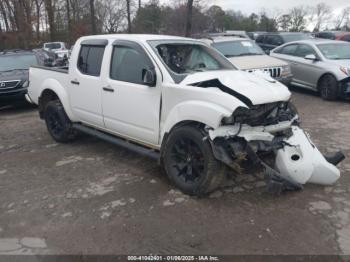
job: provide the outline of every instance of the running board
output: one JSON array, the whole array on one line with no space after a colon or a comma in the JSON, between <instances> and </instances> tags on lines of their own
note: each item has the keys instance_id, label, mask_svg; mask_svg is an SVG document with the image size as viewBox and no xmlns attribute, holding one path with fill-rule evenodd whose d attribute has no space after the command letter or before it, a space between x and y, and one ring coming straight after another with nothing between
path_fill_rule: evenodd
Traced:
<instances>
[{"instance_id":1,"label":"running board","mask_svg":"<svg viewBox=\"0 0 350 262\"><path fill-rule=\"evenodd\" d=\"M124 139L117 137L87 126L80 124L73 124L73 128L74 128L80 131L89 135L94 136L98 138L106 141L116 145L132 151L139 154L144 155L153 159L158 160L159 160L160 156L160 153L152 149L147 148L130 142Z\"/></svg>"}]
</instances>

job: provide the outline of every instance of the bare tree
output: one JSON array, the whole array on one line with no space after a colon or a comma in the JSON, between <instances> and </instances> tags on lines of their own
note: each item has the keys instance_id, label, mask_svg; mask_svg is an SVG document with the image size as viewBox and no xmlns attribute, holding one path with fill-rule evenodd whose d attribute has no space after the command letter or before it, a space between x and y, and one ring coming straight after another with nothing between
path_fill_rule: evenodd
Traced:
<instances>
[{"instance_id":1,"label":"bare tree","mask_svg":"<svg viewBox=\"0 0 350 262\"><path fill-rule=\"evenodd\" d=\"M320 31L322 25L330 21L330 20L332 16L332 8L328 5L326 3L322 2L323 3L318 3L315 7L311 9L312 13L310 21L315 23L315 26L313 31L316 32Z\"/></svg>"},{"instance_id":2,"label":"bare tree","mask_svg":"<svg viewBox=\"0 0 350 262\"><path fill-rule=\"evenodd\" d=\"M284 31L289 31L289 30L291 26L291 16L289 14L285 14L281 16L280 16L277 21L279 28L280 28Z\"/></svg>"},{"instance_id":3,"label":"bare tree","mask_svg":"<svg viewBox=\"0 0 350 262\"><path fill-rule=\"evenodd\" d=\"M104 0L106 1L101 1L100 4L99 8L97 8L98 18L100 22L101 20L102 26L102 30L108 33L117 33L125 25L126 13L126 4L125 0Z\"/></svg>"},{"instance_id":4,"label":"bare tree","mask_svg":"<svg viewBox=\"0 0 350 262\"><path fill-rule=\"evenodd\" d=\"M290 31L302 31L305 29L306 23L306 17L308 13L308 8L304 6L299 6L291 9L289 14L291 18L290 23L291 21L291 26Z\"/></svg>"},{"instance_id":5,"label":"bare tree","mask_svg":"<svg viewBox=\"0 0 350 262\"><path fill-rule=\"evenodd\" d=\"M41 9L43 4L43 0L34 0L35 8L35 16L36 22L35 26L36 36L37 40L40 40L40 25L41 13Z\"/></svg>"},{"instance_id":6,"label":"bare tree","mask_svg":"<svg viewBox=\"0 0 350 262\"><path fill-rule=\"evenodd\" d=\"M94 0L91 0L89 1L90 5L90 12L91 24L92 34L96 34L97 32L96 22L95 15L95 5Z\"/></svg>"},{"instance_id":7,"label":"bare tree","mask_svg":"<svg viewBox=\"0 0 350 262\"><path fill-rule=\"evenodd\" d=\"M45 0L45 6L47 14L49 27L50 37L50 41L54 41L56 38L56 31L55 22L54 11L54 7L52 1L53 0Z\"/></svg>"},{"instance_id":8,"label":"bare tree","mask_svg":"<svg viewBox=\"0 0 350 262\"><path fill-rule=\"evenodd\" d=\"M187 8L186 25L185 36L188 37L191 35L192 31L192 23L193 7L193 0L188 0L187 3Z\"/></svg>"},{"instance_id":9,"label":"bare tree","mask_svg":"<svg viewBox=\"0 0 350 262\"><path fill-rule=\"evenodd\" d=\"M131 0L126 0L127 14L128 29L128 33L132 33L131 17Z\"/></svg>"},{"instance_id":10,"label":"bare tree","mask_svg":"<svg viewBox=\"0 0 350 262\"><path fill-rule=\"evenodd\" d=\"M349 23L350 19L350 7L345 7L347 8L344 8L339 16L338 15L334 22L335 24L335 28L336 30L340 30Z\"/></svg>"}]
</instances>

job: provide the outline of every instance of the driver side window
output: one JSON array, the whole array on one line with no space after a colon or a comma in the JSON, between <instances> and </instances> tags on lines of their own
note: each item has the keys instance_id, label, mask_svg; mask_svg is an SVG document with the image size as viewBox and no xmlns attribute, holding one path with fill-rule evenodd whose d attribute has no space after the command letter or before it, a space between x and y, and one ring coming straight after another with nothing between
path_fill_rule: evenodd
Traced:
<instances>
[{"instance_id":1,"label":"driver side window","mask_svg":"<svg viewBox=\"0 0 350 262\"><path fill-rule=\"evenodd\" d=\"M317 53L315 51L311 46L304 44L299 44L299 45L297 49L295 54L296 56L304 58L305 56L313 54L314 55L317 57Z\"/></svg>"},{"instance_id":2,"label":"driver side window","mask_svg":"<svg viewBox=\"0 0 350 262\"><path fill-rule=\"evenodd\" d=\"M146 69L150 69L154 65L149 60L146 54L144 54L141 50L128 46L120 45L116 45L113 49L112 59L111 61L110 78L114 80L144 85L143 79Z\"/></svg>"}]
</instances>

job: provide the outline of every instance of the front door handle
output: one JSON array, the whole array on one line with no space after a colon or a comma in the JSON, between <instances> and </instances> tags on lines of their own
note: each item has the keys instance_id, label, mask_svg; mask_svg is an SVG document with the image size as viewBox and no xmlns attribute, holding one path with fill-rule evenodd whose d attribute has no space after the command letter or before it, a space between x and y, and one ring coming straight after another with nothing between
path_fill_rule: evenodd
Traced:
<instances>
[{"instance_id":1,"label":"front door handle","mask_svg":"<svg viewBox=\"0 0 350 262\"><path fill-rule=\"evenodd\" d=\"M71 84L77 85L81 85L79 84L81 83L75 80L73 80L72 79Z\"/></svg>"},{"instance_id":2,"label":"front door handle","mask_svg":"<svg viewBox=\"0 0 350 262\"><path fill-rule=\"evenodd\" d=\"M107 92L112 92L113 94L114 90L114 89L110 87L103 87L103 90Z\"/></svg>"}]
</instances>

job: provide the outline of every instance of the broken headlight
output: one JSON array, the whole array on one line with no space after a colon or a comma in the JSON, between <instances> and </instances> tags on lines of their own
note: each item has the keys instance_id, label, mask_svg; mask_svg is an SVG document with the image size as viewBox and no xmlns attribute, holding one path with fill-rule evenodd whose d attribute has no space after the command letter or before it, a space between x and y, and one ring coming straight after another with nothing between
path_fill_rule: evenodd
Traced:
<instances>
[{"instance_id":1,"label":"broken headlight","mask_svg":"<svg viewBox=\"0 0 350 262\"><path fill-rule=\"evenodd\" d=\"M272 103L260 105L256 105L250 108L238 107L233 114L229 117L223 118L222 123L224 125L229 125L237 123L244 124L251 126L269 125L276 124L283 121L289 121L293 119L298 113L295 107L292 103L288 102L279 102L275 103Z\"/></svg>"},{"instance_id":2,"label":"broken headlight","mask_svg":"<svg viewBox=\"0 0 350 262\"><path fill-rule=\"evenodd\" d=\"M288 65L284 65L286 66L282 66L281 75L281 77L287 76L292 74L291 69L292 68Z\"/></svg>"}]
</instances>

